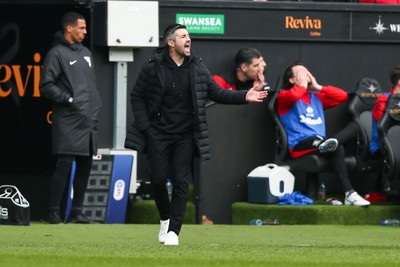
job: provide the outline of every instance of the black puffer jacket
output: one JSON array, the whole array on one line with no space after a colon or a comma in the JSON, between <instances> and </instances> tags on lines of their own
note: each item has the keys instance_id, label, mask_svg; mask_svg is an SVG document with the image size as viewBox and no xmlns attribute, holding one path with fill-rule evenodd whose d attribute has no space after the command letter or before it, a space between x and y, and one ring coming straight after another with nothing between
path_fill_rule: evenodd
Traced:
<instances>
[{"instance_id":1,"label":"black puffer jacket","mask_svg":"<svg viewBox=\"0 0 400 267\"><path fill-rule=\"evenodd\" d=\"M52 102L52 146L53 154L75 155L88 156L92 153L97 153L98 133L98 118L101 107L101 100L95 82L95 76L91 52L80 43L70 44L65 39L61 31L55 34L55 44L47 54L44 62L43 69L41 74L40 87L41 94ZM68 102L69 97L73 97L73 103Z\"/></svg>"},{"instance_id":2,"label":"black puffer jacket","mask_svg":"<svg viewBox=\"0 0 400 267\"><path fill-rule=\"evenodd\" d=\"M131 101L134 117L134 121L128 130L125 142L125 147L136 150L140 152L145 152L146 141L144 132L157 117L162 99L165 90L164 85L164 73L162 65L162 59L167 49L163 48L159 48L142 68L131 93ZM247 103L245 99L246 91L231 91L220 88L214 81L208 70L199 58L192 55L192 59L190 65L190 79L194 112L194 140L198 150L198 154L203 161L210 159L210 154L208 130L205 106L208 98L215 102L225 104L243 104Z\"/></svg>"}]
</instances>

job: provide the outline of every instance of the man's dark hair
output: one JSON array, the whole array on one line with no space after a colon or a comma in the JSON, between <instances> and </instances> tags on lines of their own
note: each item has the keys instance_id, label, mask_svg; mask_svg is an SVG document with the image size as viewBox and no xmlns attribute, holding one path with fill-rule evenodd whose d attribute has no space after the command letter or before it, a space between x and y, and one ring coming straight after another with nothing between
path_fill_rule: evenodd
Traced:
<instances>
[{"instance_id":1,"label":"man's dark hair","mask_svg":"<svg viewBox=\"0 0 400 267\"><path fill-rule=\"evenodd\" d=\"M72 26L77 24L78 19L79 19L85 20L85 18L80 14L76 12L69 12L65 14L64 15L61 20L61 25L63 30L65 30L67 26L72 25Z\"/></svg>"},{"instance_id":2,"label":"man's dark hair","mask_svg":"<svg viewBox=\"0 0 400 267\"><path fill-rule=\"evenodd\" d=\"M185 26L181 24L171 24L165 29L163 37L164 42L165 46L168 46L168 40L174 39L175 38L175 34L176 30L181 29L186 29L186 26Z\"/></svg>"},{"instance_id":3,"label":"man's dark hair","mask_svg":"<svg viewBox=\"0 0 400 267\"><path fill-rule=\"evenodd\" d=\"M241 63L242 64L246 64L247 65L251 64L254 58L258 58L262 57L262 56L261 52L254 48L242 48L236 53L235 60L234 58L236 68L240 68Z\"/></svg>"},{"instance_id":4,"label":"man's dark hair","mask_svg":"<svg viewBox=\"0 0 400 267\"><path fill-rule=\"evenodd\" d=\"M283 89L289 89L293 87L293 84L288 80L293 77L293 67L301 65L302 66L304 66L303 62L299 61L295 61L293 64L286 68L286 69L284 72L282 79L282 85Z\"/></svg>"},{"instance_id":5,"label":"man's dark hair","mask_svg":"<svg viewBox=\"0 0 400 267\"><path fill-rule=\"evenodd\" d=\"M393 86L395 86L398 82L400 79L400 66L395 67L393 70L390 71L390 80Z\"/></svg>"}]
</instances>

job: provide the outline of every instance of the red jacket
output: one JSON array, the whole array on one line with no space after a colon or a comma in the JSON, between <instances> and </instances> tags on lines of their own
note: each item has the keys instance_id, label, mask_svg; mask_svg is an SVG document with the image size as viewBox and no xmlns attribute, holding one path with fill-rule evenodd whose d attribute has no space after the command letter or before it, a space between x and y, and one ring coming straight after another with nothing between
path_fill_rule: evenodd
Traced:
<instances>
[{"instance_id":1,"label":"red jacket","mask_svg":"<svg viewBox=\"0 0 400 267\"><path fill-rule=\"evenodd\" d=\"M384 113L387 101L389 97L388 95L384 94L380 96L379 96L376 101L372 110L372 116L373 116L375 121L377 122L380 120ZM389 92L391 96L394 92L393 87Z\"/></svg>"},{"instance_id":2,"label":"red jacket","mask_svg":"<svg viewBox=\"0 0 400 267\"><path fill-rule=\"evenodd\" d=\"M278 114L282 115L286 114L297 101L301 99L305 104L310 104L310 99L308 89L302 86L296 86L288 90L283 90L279 93L277 101L278 105ZM332 86L323 86L321 91L315 93L316 95L321 101L325 110L338 105L346 100L348 96L347 92L339 88Z\"/></svg>"},{"instance_id":3,"label":"red jacket","mask_svg":"<svg viewBox=\"0 0 400 267\"><path fill-rule=\"evenodd\" d=\"M250 80L243 82L241 81L237 78L236 69L232 69L230 72L226 72L219 74L215 74L213 77L214 80L221 88L229 90L248 90L252 88L253 86L253 82L255 81Z\"/></svg>"}]
</instances>

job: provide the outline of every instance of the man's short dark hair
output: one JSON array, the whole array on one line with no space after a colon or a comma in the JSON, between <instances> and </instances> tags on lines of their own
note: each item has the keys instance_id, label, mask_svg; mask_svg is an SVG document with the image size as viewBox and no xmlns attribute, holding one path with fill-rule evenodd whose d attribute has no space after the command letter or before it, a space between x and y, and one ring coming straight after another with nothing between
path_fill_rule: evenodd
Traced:
<instances>
[{"instance_id":1,"label":"man's short dark hair","mask_svg":"<svg viewBox=\"0 0 400 267\"><path fill-rule=\"evenodd\" d=\"M390 80L393 86L395 86L398 82L400 79L400 66L395 67L393 70L390 71Z\"/></svg>"},{"instance_id":2,"label":"man's short dark hair","mask_svg":"<svg viewBox=\"0 0 400 267\"><path fill-rule=\"evenodd\" d=\"M304 66L303 62L299 61L295 61L293 64L286 68L286 69L283 74L282 81L282 85L283 89L289 89L293 87L293 84L289 81L293 76L293 67L301 65L302 66Z\"/></svg>"},{"instance_id":3,"label":"man's short dark hair","mask_svg":"<svg viewBox=\"0 0 400 267\"><path fill-rule=\"evenodd\" d=\"M81 14L80 14L76 12L69 12L65 14L64 14L61 20L61 25L63 30L65 30L67 26L71 25L73 26L77 24L78 19L86 20L85 19Z\"/></svg>"},{"instance_id":4,"label":"man's short dark hair","mask_svg":"<svg viewBox=\"0 0 400 267\"><path fill-rule=\"evenodd\" d=\"M262 56L261 52L254 48L240 48L236 54L235 59L234 58L236 68L240 68L241 63L242 64L246 64L247 65L251 64L254 58L258 58L262 57Z\"/></svg>"},{"instance_id":5,"label":"man's short dark hair","mask_svg":"<svg viewBox=\"0 0 400 267\"><path fill-rule=\"evenodd\" d=\"M175 38L175 34L176 30L181 29L186 29L186 26L185 26L181 24L171 24L165 29L163 37L164 43L167 47L168 40L174 39Z\"/></svg>"}]
</instances>

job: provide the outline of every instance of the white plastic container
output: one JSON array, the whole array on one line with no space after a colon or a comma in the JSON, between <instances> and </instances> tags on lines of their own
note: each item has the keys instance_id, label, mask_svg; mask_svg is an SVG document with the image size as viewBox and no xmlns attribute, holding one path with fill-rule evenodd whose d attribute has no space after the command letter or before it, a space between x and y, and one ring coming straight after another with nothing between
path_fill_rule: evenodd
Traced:
<instances>
[{"instance_id":1,"label":"white plastic container","mask_svg":"<svg viewBox=\"0 0 400 267\"><path fill-rule=\"evenodd\" d=\"M256 168L248 174L247 180L248 190L248 202L253 203L265 203L270 204L277 203L279 197L287 193L291 194L294 189L294 184L295 178L291 172L285 168L272 163L267 164Z\"/></svg>"}]
</instances>

